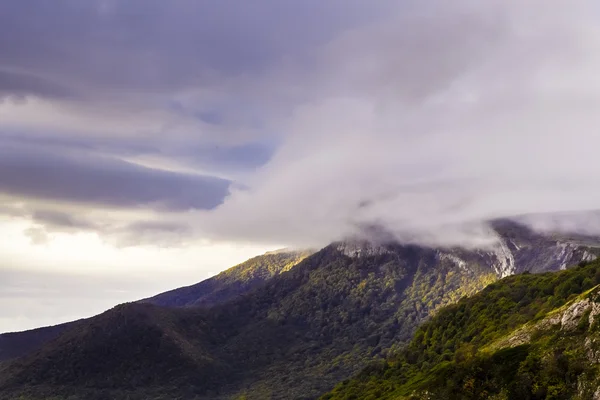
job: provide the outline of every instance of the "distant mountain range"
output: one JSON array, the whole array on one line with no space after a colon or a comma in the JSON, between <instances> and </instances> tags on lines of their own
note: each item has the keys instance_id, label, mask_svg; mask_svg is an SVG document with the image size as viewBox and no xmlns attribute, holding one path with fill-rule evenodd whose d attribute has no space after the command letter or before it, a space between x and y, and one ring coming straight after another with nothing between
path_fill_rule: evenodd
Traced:
<instances>
[{"instance_id":1,"label":"distant mountain range","mask_svg":"<svg viewBox=\"0 0 600 400\"><path fill-rule=\"evenodd\" d=\"M0 336L0 352L6 360L0 366L0 399L174 399L314 399L332 389L335 384L352 376L374 361L396 356L409 344L417 327L446 306L472 295L502 277L529 272L555 271L597 258L598 244L594 238L539 234L513 222L497 221L493 225L499 239L496 247L476 250L430 248L389 243L374 244L358 241L334 243L313 254L288 252L260 256L199 284L165 293L139 302L122 305L95 317L33 335L29 332ZM20 343L21 352L7 349L14 343Z\"/></svg>"}]
</instances>

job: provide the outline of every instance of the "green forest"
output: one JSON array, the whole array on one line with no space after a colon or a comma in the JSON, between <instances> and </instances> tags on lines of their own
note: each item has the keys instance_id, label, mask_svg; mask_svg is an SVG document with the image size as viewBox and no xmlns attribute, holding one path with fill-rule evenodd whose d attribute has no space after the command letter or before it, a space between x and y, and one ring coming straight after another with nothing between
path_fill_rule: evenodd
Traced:
<instances>
[{"instance_id":1,"label":"green forest","mask_svg":"<svg viewBox=\"0 0 600 400\"><path fill-rule=\"evenodd\" d=\"M370 365L354 378L342 382L331 392L323 396L321 400L382 399L426 399L430 398L471 399L592 399L598 385L599 370L600 324L595 316L600 310L600 288L600 261L589 264L582 263L578 266L562 272L538 274L523 274L509 277L490 285L479 293L443 309L432 319L419 328L408 346L390 359ZM567 326L561 323L570 310L580 311L573 314L574 323Z\"/></svg>"}]
</instances>

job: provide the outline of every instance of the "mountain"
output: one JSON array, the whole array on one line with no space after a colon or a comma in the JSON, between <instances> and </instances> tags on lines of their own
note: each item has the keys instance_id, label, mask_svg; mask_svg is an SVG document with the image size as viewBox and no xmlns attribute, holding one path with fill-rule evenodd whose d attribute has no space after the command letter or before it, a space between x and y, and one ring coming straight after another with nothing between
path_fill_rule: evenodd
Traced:
<instances>
[{"instance_id":1,"label":"mountain","mask_svg":"<svg viewBox=\"0 0 600 400\"><path fill-rule=\"evenodd\" d=\"M595 257L596 250L576 238L540 235L514 223L498 222L494 226L500 239L495 247L476 250L456 249L436 249L390 243L377 245L359 241L335 243L308 257L289 270L275 275L259 286L226 302L209 307L162 307L146 303L135 303L120 306L65 332L39 350L4 365L0 375L0 399L15 399L24 394L29 399L57 398L166 399L178 398L217 399L312 399L330 390L336 383L357 373L370 362L395 355L408 343L419 325L441 309L479 291L501 277L525 271L557 270Z\"/></svg>"},{"instance_id":2,"label":"mountain","mask_svg":"<svg viewBox=\"0 0 600 400\"><path fill-rule=\"evenodd\" d=\"M565 271L535 275L524 274L506 278L489 286L478 294L445 308L429 321L421 326L408 346L394 357L366 368L356 377L340 384L331 392L323 396L321 400L354 399L547 399L569 399L592 400L600 398L600 285L600 261Z\"/></svg>"},{"instance_id":3,"label":"mountain","mask_svg":"<svg viewBox=\"0 0 600 400\"><path fill-rule=\"evenodd\" d=\"M268 280L292 268L305 258L315 252L308 250L298 251L282 250L271 252L252 258L213 277L194 285L177 289L160 294L142 301L157 305L173 307L192 306L211 306L226 302L263 284Z\"/></svg>"},{"instance_id":4,"label":"mountain","mask_svg":"<svg viewBox=\"0 0 600 400\"><path fill-rule=\"evenodd\" d=\"M523 225L507 220L497 220L492 222L492 226L499 236L499 243L496 247L496 253L500 259L504 258L505 261L498 272L503 277L524 272L539 272L554 271L564 269L568 266L574 265L581 261L590 261L596 258L600 253L598 249L600 242L598 237L594 237L574 234L542 234L534 231Z\"/></svg>"},{"instance_id":5,"label":"mountain","mask_svg":"<svg viewBox=\"0 0 600 400\"><path fill-rule=\"evenodd\" d=\"M287 250L280 250L266 253L250 259L198 284L173 290L141 301L140 302L172 307L195 306L212 306L232 299L254 289L273 277L290 269L312 253L310 250L295 251ZM21 332L0 334L0 362L19 357L39 348L45 343L57 337L68 328L80 322L68 323Z\"/></svg>"}]
</instances>

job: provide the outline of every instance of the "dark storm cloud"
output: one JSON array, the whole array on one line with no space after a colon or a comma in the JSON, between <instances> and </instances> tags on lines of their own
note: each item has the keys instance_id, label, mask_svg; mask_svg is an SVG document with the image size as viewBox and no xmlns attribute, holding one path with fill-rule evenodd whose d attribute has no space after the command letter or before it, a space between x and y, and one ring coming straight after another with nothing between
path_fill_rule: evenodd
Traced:
<instances>
[{"instance_id":1,"label":"dark storm cloud","mask_svg":"<svg viewBox=\"0 0 600 400\"><path fill-rule=\"evenodd\" d=\"M161 150L154 144L142 141L137 138L91 137L83 135L79 136L66 136L59 133L54 133L46 131L42 133L38 132L16 131L7 130L5 131L0 131L0 144L7 146L15 146L37 148L43 148L47 151L58 152L65 150L77 150L103 152L119 155L130 155L156 153Z\"/></svg>"},{"instance_id":2,"label":"dark storm cloud","mask_svg":"<svg viewBox=\"0 0 600 400\"><path fill-rule=\"evenodd\" d=\"M223 174L257 168L267 163L275 151L276 143L268 139L239 144L229 145L210 143L194 143L194 138L184 141L179 145L171 143L167 146L161 146L160 141L141 140L135 137L129 138L94 137L66 137L60 134L28 132L0 132L0 145L34 148L43 148L47 151L57 154L66 151L85 151L103 154L110 154L118 157L157 156L179 161L184 164L202 169L207 169Z\"/></svg>"},{"instance_id":3,"label":"dark storm cloud","mask_svg":"<svg viewBox=\"0 0 600 400\"><path fill-rule=\"evenodd\" d=\"M153 169L106 157L101 157L83 153L68 153L59 155L44 151L27 149L16 147L2 147L0 151L0 193L11 196L114 207L133 207L146 206L170 210L211 209L221 203L228 192L229 181L211 177L177 173Z\"/></svg>"},{"instance_id":4,"label":"dark storm cloud","mask_svg":"<svg viewBox=\"0 0 600 400\"><path fill-rule=\"evenodd\" d=\"M75 94L72 91L63 85L57 84L34 75L30 75L26 74L0 70L0 98L7 96L14 97L17 101L28 95L35 95L47 97L54 97L66 99Z\"/></svg>"},{"instance_id":5,"label":"dark storm cloud","mask_svg":"<svg viewBox=\"0 0 600 400\"><path fill-rule=\"evenodd\" d=\"M59 96L76 91L83 95L93 95L94 90L112 90L168 91L184 87L215 84L215 78L259 73L282 58L300 56L308 49L326 41L337 31L381 12L387 2L376 5L355 0L334 0L325 2L316 0L293 1L259 0L250 2L230 0L213 1L197 0L179 0L175 1L145 0L116 1L108 0L83 1L6 0L0 3L0 70L5 72L0 82L6 90L13 90L19 93L35 91L40 95Z\"/></svg>"}]
</instances>

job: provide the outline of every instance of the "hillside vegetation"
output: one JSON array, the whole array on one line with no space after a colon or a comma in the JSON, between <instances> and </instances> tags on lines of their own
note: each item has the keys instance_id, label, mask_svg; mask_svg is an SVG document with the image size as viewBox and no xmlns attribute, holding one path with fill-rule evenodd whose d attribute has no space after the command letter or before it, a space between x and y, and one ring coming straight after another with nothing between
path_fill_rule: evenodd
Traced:
<instances>
[{"instance_id":1,"label":"hillside vegetation","mask_svg":"<svg viewBox=\"0 0 600 400\"><path fill-rule=\"evenodd\" d=\"M75 324L81 323L81 321L74 321L74 322L45 327L22 332L6 333L0 335L0 362L21 356L41 347L44 343L48 342L57 337L67 329Z\"/></svg>"},{"instance_id":2,"label":"hillside vegetation","mask_svg":"<svg viewBox=\"0 0 600 400\"><path fill-rule=\"evenodd\" d=\"M240 264L226 270L215 276L193 285L172 290L142 301L157 305L173 307L194 306L203 306L208 307L229 301L258 287L273 277L289 270L314 252L309 250L297 251L283 251L272 252L252 258Z\"/></svg>"},{"instance_id":3,"label":"hillside vegetation","mask_svg":"<svg viewBox=\"0 0 600 400\"><path fill-rule=\"evenodd\" d=\"M408 341L418 324L432 312L466 295L475 293L497 277L490 270L476 265L469 269L461 268L454 262L440 257L436 251L415 247L392 246L384 252L357 257L347 256L333 245L307 258L292 269L273 278L260 288L228 303L210 308L167 308L138 303L123 305L87 321L85 325L68 331L39 351L10 363L0 375L0 398L17 399L24 395L38 400L54 396L93 399L162 399L185 398L228 399L244 397L248 399L310 399L330 390L335 383L356 373L371 360L387 356Z\"/></svg>"},{"instance_id":4,"label":"hillside vegetation","mask_svg":"<svg viewBox=\"0 0 600 400\"><path fill-rule=\"evenodd\" d=\"M506 278L490 285L480 293L445 308L418 329L407 348L391 359L369 366L356 377L342 383L331 392L323 396L321 400L356 399L571 399L595 399L599 397L600 357L600 288L600 262L594 262L561 272L538 274L523 274Z\"/></svg>"},{"instance_id":5,"label":"hillside vegetation","mask_svg":"<svg viewBox=\"0 0 600 400\"><path fill-rule=\"evenodd\" d=\"M171 307L181 307L198 306L209 307L230 301L260 286L273 277L292 268L313 252L308 250L300 251L285 251L271 252L252 258L217 275L194 285L176 289L158 295L139 302ZM35 329L22 332L6 333L0 334L0 362L20 357L40 348L46 343L57 337L68 329L84 325L85 321L76 321L69 323Z\"/></svg>"},{"instance_id":6,"label":"hillside vegetation","mask_svg":"<svg viewBox=\"0 0 600 400\"><path fill-rule=\"evenodd\" d=\"M538 234L506 221L497 224L498 245L484 249L433 249L414 245L376 244L355 241L335 243L295 264L298 256L272 255L273 263L245 263L207 283L180 289L154 298L168 307L142 302L123 305L70 327L37 351L0 365L0 400L9 399L131 399L236 399L259 400L316 399L375 361L376 367L339 387L330 395L345 398L397 397L427 392L430 382L444 382L455 370L446 370L462 360L484 360L482 350L504 348L500 341L523 323L541 318L599 280L590 268L553 275L521 275L493 285L471 300L462 300L463 315L445 307L474 294L502 276L523 272L555 270L595 257L594 250L580 240ZM438 316L420 329L412 341L416 328L433 315ZM431 387L440 392L445 385L436 383Z\"/></svg>"}]
</instances>

